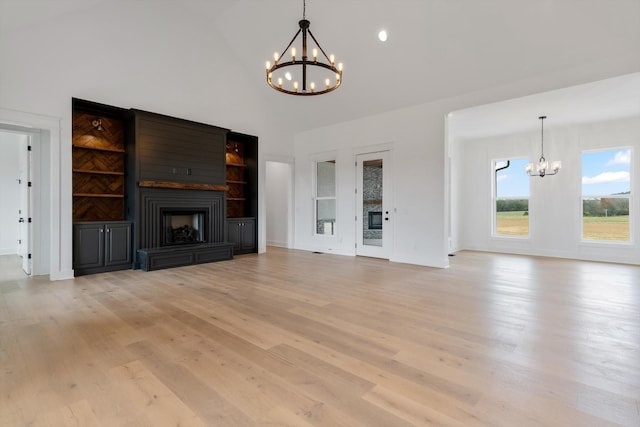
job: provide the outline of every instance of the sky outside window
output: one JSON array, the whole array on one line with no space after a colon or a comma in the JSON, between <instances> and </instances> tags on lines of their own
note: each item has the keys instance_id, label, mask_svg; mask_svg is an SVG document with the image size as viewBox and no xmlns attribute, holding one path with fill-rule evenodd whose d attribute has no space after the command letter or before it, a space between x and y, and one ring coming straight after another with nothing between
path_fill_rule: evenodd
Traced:
<instances>
[{"instance_id":1,"label":"sky outside window","mask_svg":"<svg viewBox=\"0 0 640 427\"><path fill-rule=\"evenodd\" d=\"M512 159L508 168L500 170L496 172L496 197L501 198L522 197L529 198L530 192L530 177L525 171L525 166L529 163L529 159ZM496 169L505 166L508 161L496 161Z\"/></svg>"},{"instance_id":2,"label":"sky outside window","mask_svg":"<svg viewBox=\"0 0 640 427\"><path fill-rule=\"evenodd\" d=\"M590 195L607 195L625 193L630 192L630 163L631 153L629 149L623 149L619 150L598 151L590 152L584 152L582 156L582 192L583 196Z\"/></svg>"}]
</instances>

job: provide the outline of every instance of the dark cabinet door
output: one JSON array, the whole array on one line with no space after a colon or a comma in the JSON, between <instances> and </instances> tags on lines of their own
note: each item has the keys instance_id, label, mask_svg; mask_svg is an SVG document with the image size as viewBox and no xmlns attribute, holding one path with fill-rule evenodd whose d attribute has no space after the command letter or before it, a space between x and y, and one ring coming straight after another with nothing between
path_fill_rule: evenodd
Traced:
<instances>
[{"instance_id":1,"label":"dark cabinet door","mask_svg":"<svg viewBox=\"0 0 640 427\"><path fill-rule=\"evenodd\" d=\"M105 266L124 265L130 265L132 261L132 256L131 223L106 223L105 226Z\"/></svg>"},{"instance_id":2,"label":"dark cabinet door","mask_svg":"<svg viewBox=\"0 0 640 427\"><path fill-rule=\"evenodd\" d=\"M102 267L104 263L104 225L101 223L84 223L80 224L74 224L73 257L73 263L74 269L85 269Z\"/></svg>"},{"instance_id":3,"label":"dark cabinet door","mask_svg":"<svg viewBox=\"0 0 640 427\"><path fill-rule=\"evenodd\" d=\"M246 218L242 223L241 232L241 249L246 251L251 252L255 251L256 247L255 228L255 218Z\"/></svg>"},{"instance_id":4,"label":"dark cabinet door","mask_svg":"<svg viewBox=\"0 0 640 427\"><path fill-rule=\"evenodd\" d=\"M256 252L257 247L256 244L256 235L255 218L234 218L227 220L228 232L228 241L234 244L234 254L238 254Z\"/></svg>"},{"instance_id":5,"label":"dark cabinet door","mask_svg":"<svg viewBox=\"0 0 640 427\"><path fill-rule=\"evenodd\" d=\"M92 222L74 223L73 228L73 266L76 275L90 274L129 268L132 264L132 223L127 221L109 222L110 223Z\"/></svg>"}]
</instances>

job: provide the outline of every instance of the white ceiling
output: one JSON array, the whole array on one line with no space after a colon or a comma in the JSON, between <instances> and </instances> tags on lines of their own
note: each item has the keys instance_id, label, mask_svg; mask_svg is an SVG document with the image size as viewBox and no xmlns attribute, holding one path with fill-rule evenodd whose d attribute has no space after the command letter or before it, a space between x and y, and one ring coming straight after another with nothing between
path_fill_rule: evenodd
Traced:
<instances>
[{"instance_id":1,"label":"white ceiling","mask_svg":"<svg viewBox=\"0 0 640 427\"><path fill-rule=\"evenodd\" d=\"M546 116L545 128L561 125L600 122L620 118L637 117L640 121L640 72L627 75L509 100L456 111L449 113L450 137L457 140L468 140L540 129L539 116Z\"/></svg>"},{"instance_id":2,"label":"white ceiling","mask_svg":"<svg viewBox=\"0 0 640 427\"><path fill-rule=\"evenodd\" d=\"M181 11L211 22L210 36L223 38L235 57L222 59L238 61L246 72L248 85L255 85L257 93L289 121L296 130L303 130L509 84L598 62L605 63L640 54L640 0L307 0L307 18L316 37L327 51L335 54L345 65L342 87L331 94L315 97L294 97L275 92L265 84L264 62L276 51L282 51L297 30L302 14L302 0L180 0ZM113 0L0 0L0 31L6 31ZM162 2L176 6L173 0L135 0L149 2L149 15L153 15L154 5ZM383 45L376 36L381 28L387 29L390 39Z\"/></svg>"}]
</instances>

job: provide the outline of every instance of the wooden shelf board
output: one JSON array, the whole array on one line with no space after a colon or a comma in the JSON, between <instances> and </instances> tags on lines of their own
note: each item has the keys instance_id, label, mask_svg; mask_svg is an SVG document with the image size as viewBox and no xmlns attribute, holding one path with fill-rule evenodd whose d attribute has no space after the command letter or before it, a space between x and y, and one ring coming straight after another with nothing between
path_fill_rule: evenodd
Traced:
<instances>
[{"instance_id":1,"label":"wooden shelf board","mask_svg":"<svg viewBox=\"0 0 640 427\"><path fill-rule=\"evenodd\" d=\"M247 182L245 181L241 181L227 180L227 184L247 184Z\"/></svg>"},{"instance_id":2,"label":"wooden shelf board","mask_svg":"<svg viewBox=\"0 0 640 427\"><path fill-rule=\"evenodd\" d=\"M90 150L103 151L114 152L121 153L125 153L125 149L113 148L103 148L99 147L85 146L74 144L73 145L74 148L78 148Z\"/></svg>"},{"instance_id":3,"label":"wooden shelf board","mask_svg":"<svg viewBox=\"0 0 640 427\"><path fill-rule=\"evenodd\" d=\"M247 165L246 164L230 163L226 163L227 166L240 167L247 167Z\"/></svg>"},{"instance_id":4,"label":"wooden shelf board","mask_svg":"<svg viewBox=\"0 0 640 427\"><path fill-rule=\"evenodd\" d=\"M73 172L78 173L96 174L107 175L113 175L124 176L125 172L115 171L103 171L97 170L77 169L73 169Z\"/></svg>"},{"instance_id":5,"label":"wooden shelf board","mask_svg":"<svg viewBox=\"0 0 640 427\"><path fill-rule=\"evenodd\" d=\"M107 198L124 198L124 194L116 194L96 193L73 193L74 198L75 197L86 197Z\"/></svg>"},{"instance_id":6,"label":"wooden shelf board","mask_svg":"<svg viewBox=\"0 0 640 427\"><path fill-rule=\"evenodd\" d=\"M162 181L143 180L138 183L139 187L152 188L158 188L181 189L205 190L212 191L228 191L228 185L207 184L189 183L168 182Z\"/></svg>"},{"instance_id":7,"label":"wooden shelf board","mask_svg":"<svg viewBox=\"0 0 640 427\"><path fill-rule=\"evenodd\" d=\"M384 202L381 200L363 200L363 204L381 204Z\"/></svg>"},{"instance_id":8,"label":"wooden shelf board","mask_svg":"<svg viewBox=\"0 0 640 427\"><path fill-rule=\"evenodd\" d=\"M227 201L245 201L248 199L244 198L227 198Z\"/></svg>"}]
</instances>

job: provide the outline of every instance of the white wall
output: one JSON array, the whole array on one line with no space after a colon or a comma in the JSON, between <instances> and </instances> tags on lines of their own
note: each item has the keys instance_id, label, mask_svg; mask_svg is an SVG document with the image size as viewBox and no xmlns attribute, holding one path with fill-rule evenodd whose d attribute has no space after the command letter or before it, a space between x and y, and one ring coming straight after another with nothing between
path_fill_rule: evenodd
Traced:
<instances>
[{"instance_id":1,"label":"white wall","mask_svg":"<svg viewBox=\"0 0 640 427\"><path fill-rule=\"evenodd\" d=\"M444 248L444 150L444 113L441 106L425 105L384 114L316 130L297 135L295 143L296 220L295 248L355 256L356 231L355 226L356 185L355 158L357 153L371 152L391 149L391 165L394 185L392 190L394 205L391 218L394 240L391 261L443 267L449 264ZM335 236L314 236L313 229L312 177L314 159L332 155L336 158L338 210Z\"/></svg>"},{"instance_id":2,"label":"white wall","mask_svg":"<svg viewBox=\"0 0 640 427\"><path fill-rule=\"evenodd\" d=\"M492 160L519 157L527 157L534 160L539 157L540 141L539 131L475 140L458 141L457 153L460 166L459 198L460 248L479 250L640 264L640 199L633 194L640 188L640 117L585 124L556 127L545 129L545 154L548 159L561 160L564 165L558 175L542 178L532 178L529 210L530 238L518 238L492 237ZM616 244L585 242L581 240L582 227L581 206L581 152L587 150L632 147L632 176L631 223L632 243Z\"/></svg>"},{"instance_id":3,"label":"white wall","mask_svg":"<svg viewBox=\"0 0 640 427\"><path fill-rule=\"evenodd\" d=\"M266 241L267 245L285 247L289 247L289 232L291 189L291 165L287 163L267 161L265 174L266 186Z\"/></svg>"},{"instance_id":4,"label":"white wall","mask_svg":"<svg viewBox=\"0 0 640 427\"><path fill-rule=\"evenodd\" d=\"M19 232L18 227L19 211L20 189L17 179L20 177L20 160L19 151L21 144L25 142L27 138L25 135L0 131L0 255L17 254L18 246Z\"/></svg>"},{"instance_id":5,"label":"white wall","mask_svg":"<svg viewBox=\"0 0 640 427\"><path fill-rule=\"evenodd\" d=\"M52 165L52 175L60 178L51 192L57 199L53 208L58 210L50 225L52 234L60 233L60 240L53 239L52 258L52 278L62 279L72 275L71 158L71 98L76 97L120 107L141 109L220 126L259 136L259 154L291 155L293 137L285 127L279 127L269 108L254 92L265 84L246 77L248 72L233 61L234 53L229 51L222 39L212 38L209 29L211 22L171 2L111 1L99 3L73 13L63 15L37 25L4 32L0 38L0 57L2 61L0 84L0 107L12 117L14 112L27 112L60 120L61 125L52 157L58 161ZM264 167L260 167L260 181L259 222L264 225ZM265 232L262 226L259 233L259 249L265 249Z\"/></svg>"}]
</instances>

